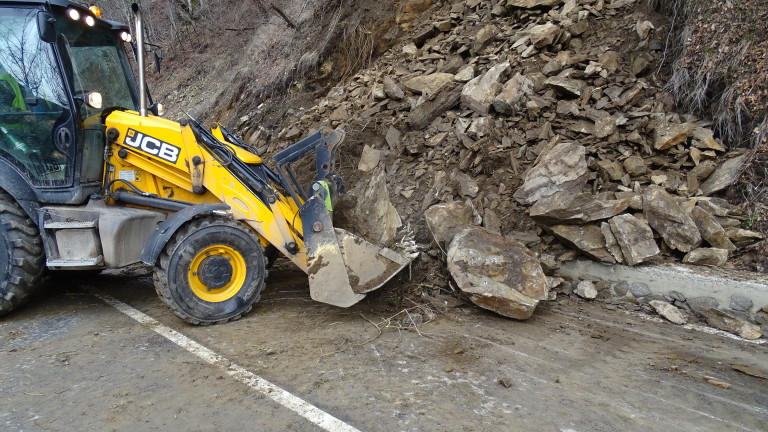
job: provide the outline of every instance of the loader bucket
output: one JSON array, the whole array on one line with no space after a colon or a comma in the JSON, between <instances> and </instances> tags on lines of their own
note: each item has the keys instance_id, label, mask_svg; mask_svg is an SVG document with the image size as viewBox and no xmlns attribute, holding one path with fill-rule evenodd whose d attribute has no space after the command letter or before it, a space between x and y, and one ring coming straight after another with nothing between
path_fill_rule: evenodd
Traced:
<instances>
[{"instance_id":1,"label":"loader bucket","mask_svg":"<svg viewBox=\"0 0 768 432\"><path fill-rule=\"evenodd\" d=\"M314 196L301 208L305 234L304 239L307 250L310 294L314 300L342 307L349 307L364 298L365 294L380 287L410 263L410 259L390 249L376 246L360 237L341 229L333 228L330 213L327 209L324 201L318 196Z\"/></svg>"}]
</instances>

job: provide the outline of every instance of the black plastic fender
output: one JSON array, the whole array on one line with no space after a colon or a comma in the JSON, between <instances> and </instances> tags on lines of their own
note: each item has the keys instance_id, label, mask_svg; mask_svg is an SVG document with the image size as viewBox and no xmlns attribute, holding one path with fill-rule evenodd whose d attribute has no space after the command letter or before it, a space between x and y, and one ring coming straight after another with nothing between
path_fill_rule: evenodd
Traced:
<instances>
[{"instance_id":1,"label":"black plastic fender","mask_svg":"<svg viewBox=\"0 0 768 432\"><path fill-rule=\"evenodd\" d=\"M149 265L155 265L159 257L169 240L182 225L191 219L199 215L210 213L217 210L229 210L230 208L227 204L221 203L205 203L190 206L175 213L160 224L150 237L141 254L141 261Z\"/></svg>"},{"instance_id":2,"label":"black plastic fender","mask_svg":"<svg viewBox=\"0 0 768 432\"><path fill-rule=\"evenodd\" d=\"M29 216L33 221L38 222L37 211L39 207L38 200L34 190L19 172L14 165L3 159L0 159L0 188L12 196Z\"/></svg>"}]
</instances>

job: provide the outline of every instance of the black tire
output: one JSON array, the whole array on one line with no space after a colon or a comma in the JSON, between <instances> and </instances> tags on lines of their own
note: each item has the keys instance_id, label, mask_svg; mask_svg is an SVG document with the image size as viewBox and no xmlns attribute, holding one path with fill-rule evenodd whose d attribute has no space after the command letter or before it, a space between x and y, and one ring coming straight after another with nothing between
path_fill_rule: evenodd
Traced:
<instances>
[{"instance_id":1,"label":"black tire","mask_svg":"<svg viewBox=\"0 0 768 432\"><path fill-rule=\"evenodd\" d=\"M219 324L238 319L252 309L253 304L259 300L267 275L264 251L257 236L246 226L233 220L215 217L200 217L188 222L177 231L166 246L153 273L154 285L159 296L177 316L189 323L197 325ZM204 251L230 250L230 254L208 253ZM229 263L233 264L222 264L222 257ZM212 282L225 284L217 286ZM227 265L230 272L227 278Z\"/></svg>"},{"instance_id":2,"label":"black tire","mask_svg":"<svg viewBox=\"0 0 768 432\"><path fill-rule=\"evenodd\" d=\"M27 301L31 295L39 286L45 266L44 261L44 253L38 228L12 197L4 192L0 192L0 316L6 315Z\"/></svg>"}]
</instances>

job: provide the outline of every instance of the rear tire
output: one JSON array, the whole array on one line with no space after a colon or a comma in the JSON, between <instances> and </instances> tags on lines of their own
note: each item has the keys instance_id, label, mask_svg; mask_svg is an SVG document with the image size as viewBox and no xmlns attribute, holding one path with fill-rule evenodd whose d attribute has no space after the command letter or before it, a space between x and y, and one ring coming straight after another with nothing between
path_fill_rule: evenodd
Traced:
<instances>
[{"instance_id":1,"label":"rear tire","mask_svg":"<svg viewBox=\"0 0 768 432\"><path fill-rule=\"evenodd\" d=\"M0 316L6 315L27 301L31 295L39 285L44 269L44 253L38 228L12 197L4 192L0 191Z\"/></svg>"},{"instance_id":2,"label":"rear tire","mask_svg":"<svg viewBox=\"0 0 768 432\"><path fill-rule=\"evenodd\" d=\"M251 310L253 305L260 297L267 274L264 250L255 234L240 222L216 217L201 217L188 222L177 231L166 246L155 269L153 277L156 290L159 296L177 316L189 323L199 325L218 324L237 319Z\"/></svg>"}]
</instances>

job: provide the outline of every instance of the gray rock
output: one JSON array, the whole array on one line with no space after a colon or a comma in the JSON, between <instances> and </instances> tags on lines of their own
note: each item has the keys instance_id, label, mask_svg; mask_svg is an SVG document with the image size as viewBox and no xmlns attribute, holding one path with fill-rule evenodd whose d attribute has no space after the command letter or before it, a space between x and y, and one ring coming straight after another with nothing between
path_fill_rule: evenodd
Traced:
<instances>
[{"instance_id":1,"label":"gray rock","mask_svg":"<svg viewBox=\"0 0 768 432\"><path fill-rule=\"evenodd\" d=\"M660 252L654 240L652 231L648 224L632 215L626 214L622 214L609 220L609 224L611 231L620 247L626 264L631 266L639 264L656 255Z\"/></svg>"},{"instance_id":2,"label":"gray rock","mask_svg":"<svg viewBox=\"0 0 768 432\"><path fill-rule=\"evenodd\" d=\"M612 51L607 51L600 55L601 56L597 59L604 69L611 73L618 71L620 59L620 54L616 51Z\"/></svg>"},{"instance_id":3,"label":"gray rock","mask_svg":"<svg viewBox=\"0 0 768 432\"><path fill-rule=\"evenodd\" d=\"M469 127L466 131L467 135L474 139L479 139L491 134L494 126L492 118L488 117L478 117L473 120Z\"/></svg>"},{"instance_id":4,"label":"gray rock","mask_svg":"<svg viewBox=\"0 0 768 432\"><path fill-rule=\"evenodd\" d=\"M642 157L633 155L624 160L623 165L624 169L630 176L635 177L644 175L647 173L648 169L644 159Z\"/></svg>"},{"instance_id":5,"label":"gray rock","mask_svg":"<svg viewBox=\"0 0 768 432\"><path fill-rule=\"evenodd\" d=\"M731 296L729 308L736 311L748 312L752 309L753 305L752 300L742 295L735 294Z\"/></svg>"},{"instance_id":6,"label":"gray rock","mask_svg":"<svg viewBox=\"0 0 768 432\"><path fill-rule=\"evenodd\" d=\"M573 292L579 296L586 299L595 299L599 295L595 285L592 281L584 280L579 282Z\"/></svg>"},{"instance_id":7,"label":"gray rock","mask_svg":"<svg viewBox=\"0 0 768 432\"><path fill-rule=\"evenodd\" d=\"M753 324L747 322L735 316L713 308L702 308L699 312L710 326L735 334L745 339L752 340L759 339L762 335L759 327Z\"/></svg>"},{"instance_id":8,"label":"gray rock","mask_svg":"<svg viewBox=\"0 0 768 432\"><path fill-rule=\"evenodd\" d=\"M596 118L592 133L598 138L605 138L611 135L616 132L617 128L616 120L612 117L601 117L597 119Z\"/></svg>"},{"instance_id":9,"label":"gray rock","mask_svg":"<svg viewBox=\"0 0 768 432\"><path fill-rule=\"evenodd\" d=\"M528 31L530 39L535 48L543 48L554 43L560 34L561 31L559 26L551 23L547 23L545 24L532 26Z\"/></svg>"},{"instance_id":10,"label":"gray rock","mask_svg":"<svg viewBox=\"0 0 768 432\"><path fill-rule=\"evenodd\" d=\"M460 195L465 196L472 197L476 197L479 191L479 187L477 182L470 176L456 169L453 172L451 176L452 179L455 183L458 191Z\"/></svg>"},{"instance_id":11,"label":"gray rock","mask_svg":"<svg viewBox=\"0 0 768 432\"><path fill-rule=\"evenodd\" d=\"M636 298L647 296L651 294L650 288L646 284L637 282L633 283L629 286L630 293Z\"/></svg>"},{"instance_id":12,"label":"gray rock","mask_svg":"<svg viewBox=\"0 0 768 432\"><path fill-rule=\"evenodd\" d=\"M599 171L608 178L613 181L620 181L624 174L624 171L621 163L614 161L602 160L597 163Z\"/></svg>"},{"instance_id":13,"label":"gray rock","mask_svg":"<svg viewBox=\"0 0 768 432\"><path fill-rule=\"evenodd\" d=\"M507 6L509 7L529 9L554 6L562 3L566 0L507 0Z\"/></svg>"},{"instance_id":14,"label":"gray rock","mask_svg":"<svg viewBox=\"0 0 768 432\"><path fill-rule=\"evenodd\" d=\"M436 204L427 209L424 214L427 225L436 243L444 249L449 245L454 236L460 231L467 227L472 225L473 217L472 208L461 202L455 201L453 202Z\"/></svg>"},{"instance_id":15,"label":"gray rock","mask_svg":"<svg viewBox=\"0 0 768 432\"><path fill-rule=\"evenodd\" d=\"M460 289L477 305L508 317L519 319L529 319L539 302L547 298L548 288L546 276L538 262L523 245L513 240L492 233L480 227L470 227L461 231L451 242L447 255L448 270Z\"/></svg>"},{"instance_id":16,"label":"gray rock","mask_svg":"<svg viewBox=\"0 0 768 432\"><path fill-rule=\"evenodd\" d=\"M683 314L681 310L671 304L663 301L654 300L649 302L649 303L659 315L673 323L680 325L687 324L687 318Z\"/></svg>"},{"instance_id":17,"label":"gray rock","mask_svg":"<svg viewBox=\"0 0 768 432\"><path fill-rule=\"evenodd\" d=\"M363 148L362 154L357 168L361 171L366 172L370 171L377 167L382 157L383 151L371 148L367 144Z\"/></svg>"},{"instance_id":18,"label":"gray rock","mask_svg":"<svg viewBox=\"0 0 768 432\"><path fill-rule=\"evenodd\" d=\"M600 226L601 231L605 240L605 246L608 251L618 263L624 263L624 258L623 253L619 244L616 238L611 230L609 222L603 222Z\"/></svg>"},{"instance_id":19,"label":"gray rock","mask_svg":"<svg viewBox=\"0 0 768 432\"><path fill-rule=\"evenodd\" d=\"M616 295L621 297L625 296L628 292L629 288L629 284L625 281L621 281L613 285L613 290Z\"/></svg>"},{"instance_id":20,"label":"gray rock","mask_svg":"<svg viewBox=\"0 0 768 432\"><path fill-rule=\"evenodd\" d=\"M390 148L390 149L395 150L399 150L402 134L399 130L393 127L389 127L385 136L385 140Z\"/></svg>"},{"instance_id":21,"label":"gray rock","mask_svg":"<svg viewBox=\"0 0 768 432\"><path fill-rule=\"evenodd\" d=\"M434 94L445 85L454 81L454 74L438 72L436 73L419 76L406 80L403 84L406 89L416 93L430 95Z\"/></svg>"},{"instance_id":22,"label":"gray rock","mask_svg":"<svg viewBox=\"0 0 768 432\"><path fill-rule=\"evenodd\" d=\"M334 225L340 228L347 229L356 233L374 244L390 245L394 242L396 233L402 222L395 207L390 201L386 183L386 176L383 169L379 169L367 180L358 182L354 189L348 193L341 196L334 210Z\"/></svg>"},{"instance_id":23,"label":"gray rock","mask_svg":"<svg viewBox=\"0 0 768 432\"><path fill-rule=\"evenodd\" d=\"M715 170L716 166L715 162L708 159L707 161L701 162L688 172L686 178L688 189L691 193L695 193L700 187L701 181L707 178Z\"/></svg>"},{"instance_id":24,"label":"gray rock","mask_svg":"<svg viewBox=\"0 0 768 432\"><path fill-rule=\"evenodd\" d=\"M748 155L745 154L728 160L721 165L701 184L700 188L703 194L707 196L724 189L729 186L737 180L743 169L744 164Z\"/></svg>"},{"instance_id":25,"label":"gray rock","mask_svg":"<svg viewBox=\"0 0 768 432\"><path fill-rule=\"evenodd\" d=\"M385 76L382 82L383 89L386 95L391 99L400 100L405 98L404 92L400 86L393 80L389 77Z\"/></svg>"},{"instance_id":26,"label":"gray rock","mask_svg":"<svg viewBox=\"0 0 768 432\"><path fill-rule=\"evenodd\" d=\"M493 67L486 73L471 80L463 86L461 97L461 103L477 113L484 116L488 114L496 96L501 90L502 86L501 82L508 74L510 67L510 63L506 62Z\"/></svg>"},{"instance_id":27,"label":"gray rock","mask_svg":"<svg viewBox=\"0 0 768 432\"><path fill-rule=\"evenodd\" d=\"M472 52L476 54L483 50L486 47L499 35L499 28L492 24L490 24L485 26L475 35L473 43Z\"/></svg>"},{"instance_id":28,"label":"gray rock","mask_svg":"<svg viewBox=\"0 0 768 432\"><path fill-rule=\"evenodd\" d=\"M570 246L577 249L588 256L596 260L608 263L615 263L616 261L606 248L606 244L605 239L599 227L589 224L587 225L555 225L548 228L560 240Z\"/></svg>"},{"instance_id":29,"label":"gray rock","mask_svg":"<svg viewBox=\"0 0 768 432\"><path fill-rule=\"evenodd\" d=\"M662 188L657 186L651 186L646 189L644 196L644 203L643 210L649 225L662 236L667 245L682 252L689 252L699 246L702 241L698 228L689 214L680 207L671 195Z\"/></svg>"},{"instance_id":30,"label":"gray rock","mask_svg":"<svg viewBox=\"0 0 768 432\"><path fill-rule=\"evenodd\" d=\"M742 247L747 246L763 239L763 235L757 232L743 229L739 228L729 228L725 230L725 231L731 241L738 247Z\"/></svg>"},{"instance_id":31,"label":"gray rock","mask_svg":"<svg viewBox=\"0 0 768 432\"><path fill-rule=\"evenodd\" d=\"M546 79L545 84L553 89L562 96L572 98L580 97L586 87L586 83L580 80L565 78L555 76Z\"/></svg>"},{"instance_id":32,"label":"gray rock","mask_svg":"<svg viewBox=\"0 0 768 432\"><path fill-rule=\"evenodd\" d=\"M531 204L543 197L549 196L558 192L567 191L577 194L586 183L588 178L588 169L585 156L586 152L583 146L570 143L561 143L556 146L543 157L540 162L526 173L523 184L514 194L514 198L519 202L525 204Z\"/></svg>"},{"instance_id":33,"label":"gray rock","mask_svg":"<svg viewBox=\"0 0 768 432\"><path fill-rule=\"evenodd\" d=\"M726 232L718 222L706 211L697 205L691 212L691 216L699 230L702 238L715 248L725 249L731 252L735 251L736 247L729 238Z\"/></svg>"},{"instance_id":34,"label":"gray rock","mask_svg":"<svg viewBox=\"0 0 768 432\"><path fill-rule=\"evenodd\" d=\"M700 314L704 309L711 308L716 308L719 306L719 302L715 298L706 296L701 296L687 299L687 302L690 307L695 313Z\"/></svg>"},{"instance_id":35,"label":"gray rock","mask_svg":"<svg viewBox=\"0 0 768 432\"><path fill-rule=\"evenodd\" d=\"M654 148L657 150L666 150L680 143L685 142L690 135L695 126L691 124L686 123L684 124L670 124L657 126L654 131Z\"/></svg>"},{"instance_id":36,"label":"gray rock","mask_svg":"<svg viewBox=\"0 0 768 432\"><path fill-rule=\"evenodd\" d=\"M696 248L687 253L681 262L688 264L714 266L718 267L724 265L727 261L729 252L725 249L711 248Z\"/></svg>"},{"instance_id":37,"label":"gray rock","mask_svg":"<svg viewBox=\"0 0 768 432\"><path fill-rule=\"evenodd\" d=\"M686 297L681 293L677 291L669 291L667 295L673 300L679 302L684 302L686 301Z\"/></svg>"},{"instance_id":38,"label":"gray rock","mask_svg":"<svg viewBox=\"0 0 768 432\"><path fill-rule=\"evenodd\" d=\"M625 211L629 207L630 199L610 200L599 199L590 193L575 194L568 192L560 192L540 199L530 208L529 215L536 221L543 224L564 224L585 223L610 218Z\"/></svg>"},{"instance_id":39,"label":"gray rock","mask_svg":"<svg viewBox=\"0 0 768 432\"><path fill-rule=\"evenodd\" d=\"M504 85L500 93L495 98L493 102L493 106L496 112L507 114L514 114L525 105L525 98L533 92L533 81L529 78L518 73L508 81Z\"/></svg>"}]
</instances>

